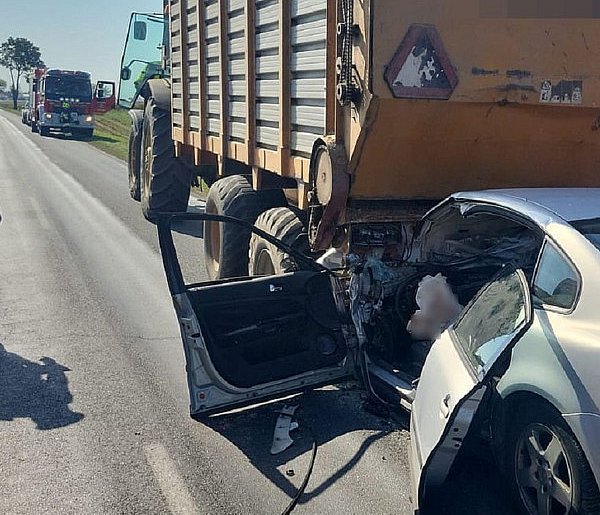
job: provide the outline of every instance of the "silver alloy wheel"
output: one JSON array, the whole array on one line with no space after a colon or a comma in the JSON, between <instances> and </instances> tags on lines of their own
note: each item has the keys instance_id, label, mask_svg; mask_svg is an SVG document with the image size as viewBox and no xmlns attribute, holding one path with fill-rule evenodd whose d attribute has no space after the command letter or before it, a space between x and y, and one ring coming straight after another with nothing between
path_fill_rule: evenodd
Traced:
<instances>
[{"instance_id":1,"label":"silver alloy wheel","mask_svg":"<svg viewBox=\"0 0 600 515\"><path fill-rule=\"evenodd\" d=\"M573 469L568 456L560 439L551 429L541 423L534 423L525 427L520 436L516 447L515 474L520 495L524 505L531 515L569 515L573 506Z\"/></svg>"}]
</instances>

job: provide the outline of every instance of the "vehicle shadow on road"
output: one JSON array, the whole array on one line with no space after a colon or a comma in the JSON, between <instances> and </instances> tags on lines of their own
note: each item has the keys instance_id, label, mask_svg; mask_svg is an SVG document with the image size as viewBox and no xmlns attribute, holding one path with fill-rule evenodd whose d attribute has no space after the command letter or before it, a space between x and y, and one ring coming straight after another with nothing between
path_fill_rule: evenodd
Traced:
<instances>
[{"instance_id":1,"label":"vehicle shadow on road","mask_svg":"<svg viewBox=\"0 0 600 515\"><path fill-rule=\"evenodd\" d=\"M78 422L84 418L83 414L72 411L69 405L73 399L69 389L66 374L70 369L58 363L53 358L43 357L37 362L30 361L14 353L8 352L0 342L0 421L11 421L18 418L29 418L35 422L38 430L48 430L67 426Z\"/></svg>"},{"instance_id":2,"label":"vehicle shadow on road","mask_svg":"<svg viewBox=\"0 0 600 515\"><path fill-rule=\"evenodd\" d=\"M117 143L119 141L116 139L111 137L94 135L93 137L87 140L87 141L98 142ZM76 138L72 136L71 138L76 140Z\"/></svg>"},{"instance_id":3,"label":"vehicle shadow on road","mask_svg":"<svg viewBox=\"0 0 600 515\"><path fill-rule=\"evenodd\" d=\"M110 137L98 136L95 135L91 137L81 136L76 134L57 132L49 132L44 138L56 139L67 142L72 141L79 141L88 142L101 141L111 143L115 143L118 141Z\"/></svg>"},{"instance_id":4,"label":"vehicle shadow on road","mask_svg":"<svg viewBox=\"0 0 600 515\"><path fill-rule=\"evenodd\" d=\"M171 227L172 232L194 237L199 239L203 238L203 222L199 221L177 221L172 224ZM193 212L189 209L188 207L188 212Z\"/></svg>"},{"instance_id":5,"label":"vehicle shadow on road","mask_svg":"<svg viewBox=\"0 0 600 515\"><path fill-rule=\"evenodd\" d=\"M298 482L305 474L307 470L294 470L295 482L291 481L282 469L287 468L293 460L304 455L300 466L304 469L308 467L308 458L315 440L319 447L344 435L360 431L369 432L345 463L325 479L319 479L319 484L315 484L314 474L305 493L299 503L304 504L323 493L356 466L374 443L395 431L401 431L407 428L408 421L376 417L359 408L362 392L342 384L340 389L322 389L308 392L282 403L270 404L246 411L223 415L202 422L229 440L245 454L253 465L276 486L290 498L296 495ZM290 433L294 442L291 447L277 455L270 455L273 434L279 411L285 405L300 405L294 417L300 427ZM319 468L319 454L314 468Z\"/></svg>"}]
</instances>

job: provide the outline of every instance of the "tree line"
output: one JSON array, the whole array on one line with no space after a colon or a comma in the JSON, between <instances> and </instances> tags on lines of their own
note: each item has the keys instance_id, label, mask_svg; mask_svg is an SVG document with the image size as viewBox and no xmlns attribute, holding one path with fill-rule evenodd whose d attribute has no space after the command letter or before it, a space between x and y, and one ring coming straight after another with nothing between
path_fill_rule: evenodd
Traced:
<instances>
[{"instance_id":1,"label":"tree line","mask_svg":"<svg viewBox=\"0 0 600 515\"><path fill-rule=\"evenodd\" d=\"M38 47L26 38L16 37L18 38L10 37L5 42L0 45L0 65L8 69L11 80L11 94L13 101L13 106L16 111L21 78L26 77L36 68L45 67L44 63L41 58L41 53ZM7 82L0 79L0 89L2 89L2 81L5 89Z\"/></svg>"}]
</instances>

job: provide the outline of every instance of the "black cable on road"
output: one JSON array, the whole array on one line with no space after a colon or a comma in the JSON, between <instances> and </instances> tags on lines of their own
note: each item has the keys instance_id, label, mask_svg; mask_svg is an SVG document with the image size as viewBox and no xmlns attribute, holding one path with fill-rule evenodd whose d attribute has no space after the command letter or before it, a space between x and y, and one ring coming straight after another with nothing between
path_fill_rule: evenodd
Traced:
<instances>
[{"instance_id":1,"label":"black cable on road","mask_svg":"<svg viewBox=\"0 0 600 515\"><path fill-rule=\"evenodd\" d=\"M313 442L311 459L309 465L309 466L302 483L299 488L296 494L292 499L290 503L287 507L282 513L282 515L287 515L291 514L297 505L305 490L307 486L312 473L317 453L317 442L313 435Z\"/></svg>"}]
</instances>

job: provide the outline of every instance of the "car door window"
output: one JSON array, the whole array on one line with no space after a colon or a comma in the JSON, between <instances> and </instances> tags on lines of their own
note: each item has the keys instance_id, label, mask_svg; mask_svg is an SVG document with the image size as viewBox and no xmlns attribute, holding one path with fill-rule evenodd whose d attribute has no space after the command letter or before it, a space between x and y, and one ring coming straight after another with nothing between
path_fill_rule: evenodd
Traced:
<instances>
[{"instance_id":1,"label":"car door window","mask_svg":"<svg viewBox=\"0 0 600 515\"><path fill-rule=\"evenodd\" d=\"M508 341L512 339L527 321L527 299L519 276L517 272L509 274L502 274L481 291L472 303L465 311L452 330L458 344L477 373L485 373L498 357L499 353L505 348Z\"/></svg>"},{"instance_id":2,"label":"car door window","mask_svg":"<svg viewBox=\"0 0 600 515\"><path fill-rule=\"evenodd\" d=\"M571 309L574 305L578 295L579 287L579 278L577 273L573 266L552 243L547 242L542 252L534 280L533 285L533 292L536 299L544 305L548 306L552 306L563 309Z\"/></svg>"}]
</instances>

